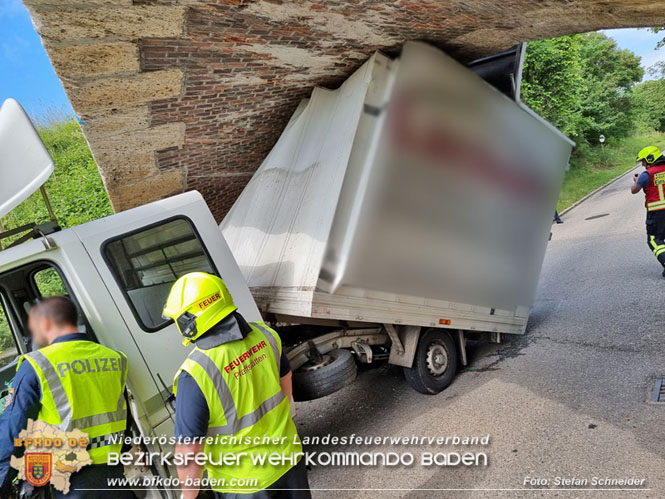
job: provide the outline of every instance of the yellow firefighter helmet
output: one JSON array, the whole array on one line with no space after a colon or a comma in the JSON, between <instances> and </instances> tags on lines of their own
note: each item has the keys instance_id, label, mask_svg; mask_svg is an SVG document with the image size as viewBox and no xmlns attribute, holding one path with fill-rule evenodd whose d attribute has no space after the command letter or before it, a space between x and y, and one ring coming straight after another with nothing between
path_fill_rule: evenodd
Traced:
<instances>
[{"instance_id":1,"label":"yellow firefighter helmet","mask_svg":"<svg viewBox=\"0 0 665 499\"><path fill-rule=\"evenodd\" d=\"M172 286L163 310L163 316L174 320L180 333L184 337L183 344L187 345L197 339L212 327L237 309L225 284L220 277L202 272L192 272L182 276L176 280Z\"/></svg>"}]
</instances>

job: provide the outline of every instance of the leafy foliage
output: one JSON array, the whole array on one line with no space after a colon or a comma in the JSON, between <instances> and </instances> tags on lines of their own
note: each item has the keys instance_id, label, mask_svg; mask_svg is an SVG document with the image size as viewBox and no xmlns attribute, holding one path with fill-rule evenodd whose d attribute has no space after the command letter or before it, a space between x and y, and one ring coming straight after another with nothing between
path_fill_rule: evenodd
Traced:
<instances>
[{"instance_id":1,"label":"leafy foliage","mask_svg":"<svg viewBox=\"0 0 665 499\"><path fill-rule=\"evenodd\" d=\"M599 33L587 33L528 43L523 78L523 99L532 108L576 141L595 143L601 134L618 138L625 137L633 131L633 118L631 100L631 88L642 79L644 72L640 65L640 58L628 50L620 50L614 41Z\"/></svg>"},{"instance_id":2,"label":"leafy foliage","mask_svg":"<svg viewBox=\"0 0 665 499\"><path fill-rule=\"evenodd\" d=\"M0 353L14 346L14 342L8 322L4 312L0 306ZM0 368L3 364L0 354Z\"/></svg>"},{"instance_id":3,"label":"leafy foliage","mask_svg":"<svg viewBox=\"0 0 665 499\"><path fill-rule=\"evenodd\" d=\"M531 42L527 45L527 54L523 70L521 91L522 99L535 111L567 135L572 136L577 136L581 128L581 94L584 84L580 56L580 38L576 36L566 36L548 40L542 40Z\"/></svg>"},{"instance_id":4,"label":"leafy foliage","mask_svg":"<svg viewBox=\"0 0 665 499\"><path fill-rule=\"evenodd\" d=\"M55 123L47 127L40 127L39 133L55 163L54 173L44 185L61 228L67 228L112 214L112 209L97 167L78 123L74 120L64 122ZM39 192L37 192L9 214L3 218L2 223L6 230L32 222L42 222L48 220L48 212Z\"/></svg>"},{"instance_id":5,"label":"leafy foliage","mask_svg":"<svg viewBox=\"0 0 665 499\"><path fill-rule=\"evenodd\" d=\"M664 30L665 30L665 27L654 27L650 28L647 28L654 33L658 33ZM664 38L658 42L656 48L662 48L665 44L665 38Z\"/></svg>"},{"instance_id":6,"label":"leafy foliage","mask_svg":"<svg viewBox=\"0 0 665 499\"><path fill-rule=\"evenodd\" d=\"M665 78L665 61L659 61L654 64L647 69L647 72L652 76L656 78Z\"/></svg>"},{"instance_id":7,"label":"leafy foliage","mask_svg":"<svg viewBox=\"0 0 665 499\"><path fill-rule=\"evenodd\" d=\"M649 80L639 84L633 90L632 95L635 117L635 124L638 132L644 133L655 130L656 131L665 132L665 80L660 79L658 80Z\"/></svg>"}]
</instances>

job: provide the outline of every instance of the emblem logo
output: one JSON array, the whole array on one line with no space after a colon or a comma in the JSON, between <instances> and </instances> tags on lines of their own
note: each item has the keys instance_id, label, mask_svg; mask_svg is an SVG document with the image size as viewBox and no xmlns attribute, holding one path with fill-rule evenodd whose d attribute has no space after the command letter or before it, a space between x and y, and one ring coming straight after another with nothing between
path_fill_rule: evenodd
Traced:
<instances>
[{"instance_id":1,"label":"emblem logo","mask_svg":"<svg viewBox=\"0 0 665 499\"><path fill-rule=\"evenodd\" d=\"M52 454L48 453L24 453L25 474L26 480L32 485L36 487L42 486L48 483L51 477L52 467Z\"/></svg>"}]
</instances>

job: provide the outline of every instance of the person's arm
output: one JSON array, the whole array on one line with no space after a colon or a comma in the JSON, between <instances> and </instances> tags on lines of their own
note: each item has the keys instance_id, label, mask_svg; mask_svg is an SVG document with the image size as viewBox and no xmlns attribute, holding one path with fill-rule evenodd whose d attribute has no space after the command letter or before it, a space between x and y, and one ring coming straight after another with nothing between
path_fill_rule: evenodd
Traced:
<instances>
[{"instance_id":1,"label":"person's arm","mask_svg":"<svg viewBox=\"0 0 665 499\"><path fill-rule=\"evenodd\" d=\"M204 396L195 380L187 372L182 372L178 378L178 387L176 401L175 437L180 440L191 438L203 437L207 434L209 419L209 410ZM178 476L183 484L189 479L195 480L201 478L203 471L203 467L192 460L185 464L177 467ZM175 454L193 455L202 451L204 447L203 443L175 443ZM186 499L196 498L199 492L198 488L183 486L182 497Z\"/></svg>"},{"instance_id":2,"label":"person's arm","mask_svg":"<svg viewBox=\"0 0 665 499\"><path fill-rule=\"evenodd\" d=\"M12 398L0 416L0 484L8 485L10 478L10 459L15 450L14 441L22 430L26 428L28 418L36 419L41 401L41 388L38 377L28 361L22 362L12 383L10 394Z\"/></svg>"},{"instance_id":3,"label":"person's arm","mask_svg":"<svg viewBox=\"0 0 665 499\"><path fill-rule=\"evenodd\" d=\"M280 384L283 392L288 399L291 404L293 401L292 378L292 373L290 369L286 375L280 377Z\"/></svg>"},{"instance_id":4,"label":"person's arm","mask_svg":"<svg viewBox=\"0 0 665 499\"><path fill-rule=\"evenodd\" d=\"M641 191L646 187L647 187L650 179L649 173L645 171L638 175L636 174L633 178L635 183L631 187L631 193L636 194Z\"/></svg>"},{"instance_id":5,"label":"person's arm","mask_svg":"<svg viewBox=\"0 0 665 499\"><path fill-rule=\"evenodd\" d=\"M198 480L202 477L203 467L194 461L194 456L198 453L203 451L204 443L193 443L189 444L179 443L175 447L175 453L184 455L190 457L188 463L177 467L178 478L182 484L191 483L190 480ZM182 499L192 499L197 497L199 493L199 489L191 486L183 485L182 490Z\"/></svg>"},{"instance_id":6,"label":"person's arm","mask_svg":"<svg viewBox=\"0 0 665 499\"><path fill-rule=\"evenodd\" d=\"M289 401L291 417L295 417L295 404L293 398L292 375L290 364L285 351L283 349L280 360L280 385L282 391Z\"/></svg>"}]
</instances>

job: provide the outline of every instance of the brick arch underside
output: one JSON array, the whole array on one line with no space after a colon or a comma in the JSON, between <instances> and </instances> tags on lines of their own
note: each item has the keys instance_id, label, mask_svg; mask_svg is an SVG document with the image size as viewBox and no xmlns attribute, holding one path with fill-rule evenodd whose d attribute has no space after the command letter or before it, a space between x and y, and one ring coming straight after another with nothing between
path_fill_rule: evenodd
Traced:
<instances>
[{"instance_id":1,"label":"brick arch underside","mask_svg":"<svg viewBox=\"0 0 665 499\"><path fill-rule=\"evenodd\" d=\"M665 1L633 0L580 1L514 0L500 2L484 0L447 1L423 0L288 1L278 2L229 0L207 1L96 0L86 3L70 0L25 0L51 59L77 114L84 120L84 129L115 209L119 211L186 190L200 190L217 219L221 219L273 145L300 100L308 96L313 86L336 87L377 49L394 55L405 40L423 40L438 46L459 59L466 60L500 51L519 42L605 28L665 25Z\"/></svg>"}]
</instances>

